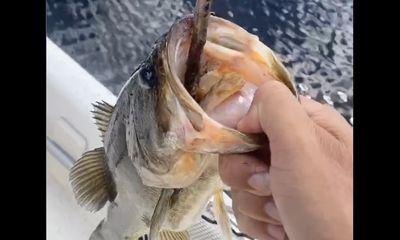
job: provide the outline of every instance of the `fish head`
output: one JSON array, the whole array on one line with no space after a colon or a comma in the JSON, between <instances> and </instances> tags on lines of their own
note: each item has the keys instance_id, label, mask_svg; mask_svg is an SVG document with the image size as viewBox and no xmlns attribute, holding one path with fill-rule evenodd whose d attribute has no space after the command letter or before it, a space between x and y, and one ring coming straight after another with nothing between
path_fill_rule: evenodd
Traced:
<instances>
[{"instance_id":1,"label":"fish head","mask_svg":"<svg viewBox=\"0 0 400 240\"><path fill-rule=\"evenodd\" d=\"M241 132L236 129L236 124L247 112L256 90L263 82L273 79L283 82L297 96L296 90L288 72L276 55L255 36L232 22L214 16L210 16L207 38L200 62L200 79L195 97L191 95L184 85L184 78L191 38L193 23L193 15L188 15L178 20L159 43L151 63L156 80L144 87L138 86L135 94L131 94L137 104L132 106L130 111L135 112L134 123L129 129L135 128L136 136L132 141L137 148L127 148L131 156L137 155L137 149L141 152L134 162L145 185L164 188L182 188L188 186L198 179L207 167L211 164L215 164L215 155L233 153L243 153L255 150L266 144L267 140L264 134L249 134ZM142 67L137 75L142 78L146 68ZM143 107L145 103L150 107Z\"/></svg>"}]
</instances>

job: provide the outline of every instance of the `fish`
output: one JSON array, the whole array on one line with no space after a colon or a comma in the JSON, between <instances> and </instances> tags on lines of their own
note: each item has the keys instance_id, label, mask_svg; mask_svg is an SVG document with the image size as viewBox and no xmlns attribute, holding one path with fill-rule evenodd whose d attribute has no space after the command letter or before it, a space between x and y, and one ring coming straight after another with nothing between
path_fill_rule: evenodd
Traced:
<instances>
[{"instance_id":1,"label":"fish","mask_svg":"<svg viewBox=\"0 0 400 240\"><path fill-rule=\"evenodd\" d=\"M77 203L89 211L96 212L108 204L107 215L98 225L90 236L90 240L106 240L137 239L148 233L150 239L173 240L190 238L188 230L200 217L210 199L214 199L217 222L221 227L225 239L232 239L230 223L223 201L223 190L230 190L221 180L218 173L218 159L221 154L250 152L261 148L266 142L265 136L258 134L247 134L236 130L236 123L247 113L257 87L268 79L275 79L282 82L297 96L297 91L289 73L275 53L254 35L232 22L213 15L207 16L206 35L201 48L195 73L189 85L185 79L190 75L187 71L190 62L188 58L196 22L196 13L186 15L176 20L167 33L161 36L155 43L150 54L136 69L120 91L114 106L100 100L93 104L93 117L101 135L103 146L85 152L74 164L70 171L69 177Z\"/></svg>"}]
</instances>

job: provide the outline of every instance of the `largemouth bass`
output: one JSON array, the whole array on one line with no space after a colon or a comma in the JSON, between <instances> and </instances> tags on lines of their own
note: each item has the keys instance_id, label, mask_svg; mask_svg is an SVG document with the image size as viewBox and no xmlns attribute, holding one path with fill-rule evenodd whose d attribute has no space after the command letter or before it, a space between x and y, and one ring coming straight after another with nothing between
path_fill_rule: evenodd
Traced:
<instances>
[{"instance_id":1,"label":"largemouth bass","mask_svg":"<svg viewBox=\"0 0 400 240\"><path fill-rule=\"evenodd\" d=\"M104 102L94 103L94 116L105 146L87 152L77 161L71 170L70 177L76 199L80 205L91 211L98 211L109 201L107 216L98 226L91 235L92 240L105 239L109 240L136 239L145 234L150 234L150 239L189 239L188 229L200 216L212 196L216 202L217 220L223 230L225 239L230 239L230 225L222 199L222 192L225 188L218 174L218 154L250 152L259 148L264 144L265 137L258 135L245 134L236 130L236 123L246 114L258 86L269 79L275 79L283 82L297 96L296 89L287 71L272 50L259 41L258 37L231 22L215 16L208 16L207 35L206 40L202 47L195 81L189 84L184 82L192 37L194 25L194 15L187 15L176 21L167 33L156 42L150 55L134 72L121 91L114 107ZM191 84L196 86L188 90Z\"/></svg>"}]
</instances>

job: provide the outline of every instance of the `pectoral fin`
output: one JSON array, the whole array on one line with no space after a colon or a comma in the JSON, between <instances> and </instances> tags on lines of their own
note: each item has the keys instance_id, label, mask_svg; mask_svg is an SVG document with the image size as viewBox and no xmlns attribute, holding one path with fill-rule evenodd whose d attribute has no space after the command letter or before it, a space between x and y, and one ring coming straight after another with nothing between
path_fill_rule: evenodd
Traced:
<instances>
[{"instance_id":1,"label":"pectoral fin","mask_svg":"<svg viewBox=\"0 0 400 240\"><path fill-rule=\"evenodd\" d=\"M107 164L104 148L98 148L84 153L80 159L76 161L70 172L69 178L71 182L74 194L77 200L79 205L90 211L97 211L103 207L107 201L111 201L115 199L116 195L116 188Z\"/></svg>"},{"instance_id":2,"label":"pectoral fin","mask_svg":"<svg viewBox=\"0 0 400 240\"><path fill-rule=\"evenodd\" d=\"M151 219L150 228L149 239L152 240L158 240L160 232L162 225L164 222L167 215L167 210L170 208L171 200L173 200L173 196L175 191L174 189L162 189L160 197L158 201Z\"/></svg>"},{"instance_id":3,"label":"pectoral fin","mask_svg":"<svg viewBox=\"0 0 400 240\"><path fill-rule=\"evenodd\" d=\"M224 240L231 240L232 238L230 221L223 198L223 191L221 190L214 193L214 211L218 225L220 226Z\"/></svg>"},{"instance_id":4,"label":"pectoral fin","mask_svg":"<svg viewBox=\"0 0 400 240\"><path fill-rule=\"evenodd\" d=\"M189 235L187 231L179 232L165 231L161 231L160 234L160 240L190 240Z\"/></svg>"}]
</instances>

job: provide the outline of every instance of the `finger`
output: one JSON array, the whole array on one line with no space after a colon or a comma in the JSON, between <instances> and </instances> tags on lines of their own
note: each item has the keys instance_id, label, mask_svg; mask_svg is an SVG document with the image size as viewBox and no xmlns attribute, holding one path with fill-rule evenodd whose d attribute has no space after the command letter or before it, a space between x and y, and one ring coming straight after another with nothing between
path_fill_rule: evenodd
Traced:
<instances>
[{"instance_id":1,"label":"finger","mask_svg":"<svg viewBox=\"0 0 400 240\"><path fill-rule=\"evenodd\" d=\"M236 205L233 201L233 208L234 212L240 231L253 238L259 239L262 240L282 240L285 238L279 239L281 238L277 238L272 235L273 234L278 235L280 231L282 231L284 236L284 232L282 227L281 226L271 225L273 226L268 228L269 224L264 222L258 221L247 216L243 214L235 208ZM272 232L272 234L271 234L268 232Z\"/></svg>"},{"instance_id":2,"label":"finger","mask_svg":"<svg viewBox=\"0 0 400 240\"><path fill-rule=\"evenodd\" d=\"M285 238L285 233L284 229L282 225L275 225L267 224L267 234L268 234L274 238L274 239L279 240L284 240Z\"/></svg>"},{"instance_id":3,"label":"finger","mask_svg":"<svg viewBox=\"0 0 400 240\"><path fill-rule=\"evenodd\" d=\"M253 155L247 154L231 154L227 155L221 155L219 158L219 171L222 181L233 189L239 189L243 191L248 191L254 194L262 196L267 196L271 194L269 186L269 178L267 173L268 167L265 162L261 161L260 159Z\"/></svg>"},{"instance_id":4,"label":"finger","mask_svg":"<svg viewBox=\"0 0 400 240\"><path fill-rule=\"evenodd\" d=\"M302 105L310 118L318 125L327 131L340 141L352 145L352 127L345 119L341 114L332 107L328 105L320 103L311 99L304 97L300 97Z\"/></svg>"},{"instance_id":5,"label":"finger","mask_svg":"<svg viewBox=\"0 0 400 240\"><path fill-rule=\"evenodd\" d=\"M274 201L273 200L265 203L264 208L263 208L266 213L267 214L269 218L274 219L280 222L281 222L281 219L276 205Z\"/></svg>"},{"instance_id":6,"label":"finger","mask_svg":"<svg viewBox=\"0 0 400 240\"><path fill-rule=\"evenodd\" d=\"M233 192L232 196L237 204L237 209L243 214L258 221L265 222L274 225L281 225L279 219L275 216L272 217L267 214L265 207L267 202L273 202L272 197L267 197L259 196L243 191L238 191L234 193Z\"/></svg>"}]
</instances>

